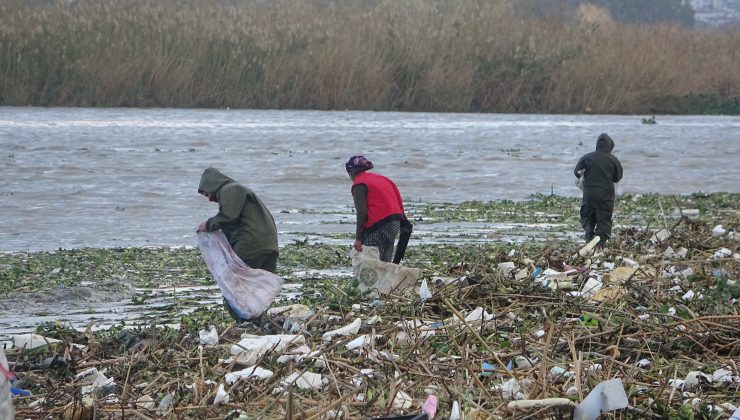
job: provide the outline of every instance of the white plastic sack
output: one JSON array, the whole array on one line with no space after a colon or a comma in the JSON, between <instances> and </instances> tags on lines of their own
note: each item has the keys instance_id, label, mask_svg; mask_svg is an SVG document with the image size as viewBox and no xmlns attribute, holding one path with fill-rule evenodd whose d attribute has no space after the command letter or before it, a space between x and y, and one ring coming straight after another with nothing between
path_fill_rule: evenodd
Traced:
<instances>
[{"instance_id":1,"label":"white plastic sack","mask_svg":"<svg viewBox=\"0 0 740 420\"><path fill-rule=\"evenodd\" d=\"M243 319L250 319L261 315L272 303L282 287L284 280L280 277L267 271L248 267L233 251L222 231L207 233L197 233L198 246L208 267L226 300L237 315Z\"/></svg>"},{"instance_id":2,"label":"white plastic sack","mask_svg":"<svg viewBox=\"0 0 740 420\"><path fill-rule=\"evenodd\" d=\"M362 252L357 252L354 248L351 252L353 271L359 282L359 286L360 290L365 291L376 289L379 293L388 294L414 286L417 280L421 275L421 270L416 268L410 268L379 260L379 252L377 247L363 246Z\"/></svg>"},{"instance_id":3,"label":"white plastic sack","mask_svg":"<svg viewBox=\"0 0 740 420\"><path fill-rule=\"evenodd\" d=\"M578 172L580 176L576 178L575 185L581 190L583 190L584 186L585 176L584 177L585 169L582 169L578 171Z\"/></svg>"}]
</instances>

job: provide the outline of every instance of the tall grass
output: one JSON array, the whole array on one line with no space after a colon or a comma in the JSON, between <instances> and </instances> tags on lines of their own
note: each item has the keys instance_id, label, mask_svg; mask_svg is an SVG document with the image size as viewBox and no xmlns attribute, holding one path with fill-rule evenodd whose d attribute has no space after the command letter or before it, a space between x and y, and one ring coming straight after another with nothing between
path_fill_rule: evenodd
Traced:
<instances>
[{"instance_id":1,"label":"tall grass","mask_svg":"<svg viewBox=\"0 0 740 420\"><path fill-rule=\"evenodd\" d=\"M596 23L514 19L505 0L347 0L340 2L313 0L230 1L226 0L85 0L52 2L48 0L1 0L0 5L0 104L58 106L143 106L385 110L482 112L629 113L658 112L670 101L693 94L734 101L740 97L740 31L696 30L671 26L647 27L621 25L611 22Z\"/></svg>"}]
</instances>

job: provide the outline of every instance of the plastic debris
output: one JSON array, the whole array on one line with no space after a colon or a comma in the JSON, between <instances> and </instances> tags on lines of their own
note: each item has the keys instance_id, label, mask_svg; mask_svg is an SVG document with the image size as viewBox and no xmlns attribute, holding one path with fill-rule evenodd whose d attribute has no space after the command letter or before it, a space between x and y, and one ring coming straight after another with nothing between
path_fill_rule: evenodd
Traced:
<instances>
[{"instance_id":1,"label":"plastic debris","mask_svg":"<svg viewBox=\"0 0 740 420\"><path fill-rule=\"evenodd\" d=\"M216 395L214 399L213 405L218 405L222 403L226 404L227 403L229 402L230 398L229 394L225 391L224 386L224 384L219 384L219 386Z\"/></svg>"},{"instance_id":2,"label":"plastic debris","mask_svg":"<svg viewBox=\"0 0 740 420\"><path fill-rule=\"evenodd\" d=\"M386 262L379 260L379 252L377 247L367 246L363 246L362 252L357 252L354 248L351 252L352 264L354 273L359 281L359 287L361 291L375 290L379 293L388 294L414 286L416 282L421 276L421 269L406 267L396 264Z\"/></svg>"},{"instance_id":3,"label":"plastic debris","mask_svg":"<svg viewBox=\"0 0 740 420\"><path fill-rule=\"evenodd\" d=\"M695 295L695 293L691 290L690 290L686 292L682 297L683 300L691 300Z\"/></svg>"},{"instance_id":4,"label":"plastic debris","mask_svg":"<svg viewBox=\"0 0 740 420\"><path fill-rule=\"evenodd\" d=\"M620 378L605 381L597 385L588 395L576 408L573 414L573 420L594 420L603 413L614 410L625 408L630 406Z\"/></svg>"},{"instance_id":5,"label":"plastic debris","mask_svg":"<svg viewBox=\"0 0 740 420\"><path fill-rule=\"evenodd\" d=\"M483 376L490 376L494 374L497 370L497 367L487 362L482 362L481 367L481 371L480 375Z\"/></svg>"},{"instance_id":6,"label":"plastic debris","mask_svg":"<svg viewBox=\"0 0 740 420\"><path fill-rule=\"evenodd\" d=\"M281 315L287 318L291 318L297 320L305 320L309 318L315 312L307 306L302 304L294 304L285 306L275 307L268 309L266 313L272 316L277 315Z\"/></svg>"},{"instance_id":7,"label":"plastic debris","mask_svg":"<svg viewBox=\"0 0 740 420\"><path fill-rule=\"evenodd\" d=\"M590 256L595 246L599 243L601 239L599 236L595 236L594 238L578 251L578 256L579 254L581 257L585 257Z\"/></svg>"},{"instance_id":8,"label":"plastic debris","mask_svg":"<svg viewBox=\"0 0 740 420\"><path fill-rule=\"evenodd\" d=\"M88 395L96 389L113 384L115 379L111 378L108 378L96 368L90 368L77 374L74 379L76 384L83 385L80 390L81 395Z\"/></svg>"},{"instance_id":9,"label":"plastic debris","mask_svg":"<svg viewBox=\"0 0 740 420\"><path fill-rule=\"evenodd\" d=\"M670 238L671 234L667 229L661 229L661 230L655 233L650 239L652 243L657 245L658 244L663 242L669 238Z\"/></svg>"},{"instance_id":10,"label":"plastic debris","mask_svg":"<svg viewBox=\"0 0 740 420\"><path fill-rule=\"evenodd\" d=\"M419 294L421 300L425 301L431 298L432 294L429 289L427 283L426 279L423 279L420 287Z\"/></svg>"},{"instance_id":11,"label":"plastic debris","mask_svg":"<svg viewBox=\"0 0 740 420\"><path fill-rule=\"evenodd\" d=\"M722 247L714 253L712 257L715 259L730 258L733 254L733 252L727 248Z\"/></svg>"},{"instance_id":12,"label":"plastic debris","mask_svg":"<svg viewBox=\"0 0 740 420\"><path fill-rule=\"evenodd\" d=\"M346 344L346 348L349 350L353 350L361 348L367 346L373 342L373 338L369 335L365 334L367 335L362 335L358 337ZM376 335L375 339L383 337L380 335Z\"/></svg>"},{"instance_id":13,"label":"plastic debris","mask_svg":"<svg viewBox=\"0 0 740 420\"><path fill-rule=\"evenodd\" d=\"M199 335L199 340L201 344L206 345L214 345L218 344L219 340L218 333L215 326L211 325L206 329L200 330Z\"/></svg>"},{"instance_id":14,"label":"plastic debris","mask_svg":"<svg viewBox=\"0 0 740 420\"><path fill-rule=\"evenodd\" d=\"M512 401L507 404L507 407L512 410L520 410L541 409L551 407L575 407L576 405L574 402L566 398L545 398L547 399L535 400L528 400Z\"/></svg>"},{"instance_id":15,"label":"plastic debris","mask_svg":"<svg viewBox=\"0 0 740 420\"><path fill-rule=\"evenodd\" d=\"M461 417L460 408L458 401L453 401L453 403L450 414L449 420L460 420Z\"/></svg>"},{"instance_id":16,"label":"plastic debris","mask_svg":"<svg viewBox=\"0 0 740 420\"><path fill-rule=\"evenodd\" d=\"M640 359L636 364L637 367L644 368L650 367L652 363L650 360L646 359Z\"/></svg>"},{"instance_id":17,"label":"plastic debris","mask_svg":"<svg viewBox=\"0 0 740 420\"><path fill-rule=\"evenodd\" d=\"M513 262L502 262L504 263L499 263L497 266L498 270L502 273L503 276L509 276L511 273L516 267L515 263Z\"/></svg>"},{"instance_id":18,"label":"plastic debris","mask_svg":"<svg viewBox=\"0 0 740 420\"><path fill-rule=\"evenodd\" d=\"M261 336L244 334L238 344L233 345L230 350L232 354L238 362L247 365L254 365L261 356L271 350L278 352L282 352L289 346L299 346L305 344L305 337L298 335L271 335Z\"/></svg>"},{"instance_id":19,"label":"plastic debris","mask_svg":"<svg viewBox=\"0 0 740 420\"><path fill-rule=\"evenodd\" d=\"M438 401L436 395L429 395L425 401L422 406L422 411L428 415L429 419L433 419L436 414Z\"/></svg>"},{"instance_id":20,"label":"plastic debris","mask_svg":"<svg viewBox=\"0 0 740 420\"><path fill-rule=\"evenodd\" d=\"M269 370L262 368L258 366L253 366L238 371L230 372L225 375L225 380L228 385L232 385L240 379L245 378L256 378L260 380L270 379L273 375L273 372Z\"/></svg>"},{"instance_id":21,"label":"plastic debris","mask_svg":"<svg viewBox=\"0 0 740 420\"><path fill-rule=\"evenodd\" d=\"M338 329L326 332L322 336L323 341L329 341L335 337L340 336L345 336L350 335L357 334L361 325L362 321L360 318L356 318L353 322L345 326Z\"/></svg>"},{"instance_id":22,"label":"plastic debris","mask_svg":"<svg viewBox=\"0 0 740 420\"><path fill-rule=\"evenodd\" d=\"M399 389L396 393L393 403L393 406L398 409L410 409L413 403L413 399L406 393Z\"/></svg>"},{"instance_id":23,"label":"plastic debris","mask_svg":"<svg viewBox=\"0 0 740 420\"><path fill-rule=\"evenodd\" d=\"M153 399L150 395L143 395L136 400L136 407L140 409L150 410L155 409L156 405Z\"/></svg>"},{"instance_id":24,"label":"plastic debris","mask_svg":"<svg viewBox=\"0 0 740 420\"><path fill-rule=\"evenodd\" d=\"M733 371L726 369L719 369L712 373L712 378L713 382L718 383L733 383Z\"/></svg>"},{"instance_id":25,"label":"plastic debris","mask_svg":"<svg viewBox=\"0 0 740 420\"><path fill-rule=\"evenodd\" d=\"M61 340L45 337L40 335L31 333L32 334L21 334L13 336L12 339L15 348L24 348L28 350L44 346L51 344L55 344L63 342Z\"/></svg>"},{"instance_id":26,"label":"plastic debris","mask_svg":"<svg viewBox=\"0 0 740 420\"><path fill-rule=\"evenodd\" d=\"M724 225L718 224L720 225L716 225L712 230L712 235L715 237L720 237L726 234L727 232L727 230L722 226Z\"/></svg>"},{"instance_id":27,"label":"plastic debris","mask_svg":"<svg viewBox=\"0 0 740 420\"><path fill-rule=\"evenodd\" d=\"M525 397L521 391L520 383L515 379L512 378L504 382L499 388L501 391L502 398L506 400L513 399L522 399Z\"/></svg>"},{"instance_id":28,"label":"plastic debris","mask_svg":"<svg viewBox=\"0 0 740 420\"><path fill-rule=\"evenodd\" d=\"M705 373L698 371L693 371L688 373L684 381L683 390L692 390L698 387L703 384L707 384L712 382L713 378Z\"/></svg>"},{"instance_id":29,"label":"plastic debris","mask_svg":"<svg viewBox=\"0 0 740 420\"><path fill-rule=\"evenodd\" d=\"M281 383L285 386L292 384L302 389L321 389L329 382L327 378L323 378L322 375L311 372L304 372L301 374L294 372L283 380Z\"/></svg>"}]
</instances>

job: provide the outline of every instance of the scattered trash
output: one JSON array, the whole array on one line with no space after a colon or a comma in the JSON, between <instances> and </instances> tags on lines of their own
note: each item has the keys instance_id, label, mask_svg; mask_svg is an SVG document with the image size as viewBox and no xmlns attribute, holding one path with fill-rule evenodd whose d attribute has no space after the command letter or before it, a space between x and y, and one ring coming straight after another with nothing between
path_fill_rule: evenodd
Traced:
<instances>
[{"instance_id":1,"label":"scattered trash","mask_svg":"<svg viewBox=\"0 0 740 420\"><path fill-rule=\"evenodd\" d=\"M460 420L461 416L460 409L458 401L454 400L453 403L450 414L449 420Z\"/></svg>"},{"instance_id":2,"label":"scattered trash","mask_svg":"<svg viewBox=\"0 0 740 420\"><path fill-rule=\"evenodd\" d=\"M230 372L225 375L225 381L228 385L232 385L238 381L239 379L256 378L260 380L265 380L270 378L273 376L273 372L269 370L262 368L258 366L253 366L238 371Z\"/></svg>"},{"instance_id":3,"label":"scattered trash","mask_svg":"<svg viewBox=\"0 0 740 420\"><path fill-rule=\"evenodd\" d=\"M721 248L715 252L712 257L715 259L729 258L733 255L732 251L726 248Z\"/></svg>"},{"instance_id":4,"label":"scattered trash","mask_svg":"<svg viewBox=\"0 0 740 420\"><path fill-rule=\"evenodd\" d=\"M425 401L422 406L422 412L426 413L429 419L433 419L436 414L438 401L436 395L429 395Z\"/></svg>"},{"instance_id":5,"label":"scattered trash","mask_svg":"<svg viewBox=\"0 0 740 420\"><path fill-rule=\"evenodd\" d=\"M304 372L301 374L294 372L283 380L281 383L286 387L292 384L302 389L320 389L330 382L327 378L323 378L321 374L310 372Z\"/></svg>"},{"instance_id":6,"label":"scattered trash","mask_svg":"<svg viewBox=\"0 0 740 420\"><path fill-rule=\"evenodd\" d=\"M690 300L694 297L695 293L691 290L690 290L686 292L682 297L683 300Z\"/></svg>"},{"instance_id":7,"label":"scattered trash","mask_svg":"<svg viewBox=\"0 0 740 420\"><path fill-rule=\"evenodd\" d=\"M573 420L594 420L603 413L628 407L629 403L620 378L605 381L597 385L588 395L576 408L573 414Z\"/></svg>"},{"instance_id":8,"label":"scattered trash","mask_svg":"<svg viewBox=\"0 0 740 420\"><path fill-rule=\"evenodd\" d=\"M114 379L106 377L103 373L99 372L97 368L90 368L77 374L74 379L76 384L83 385L80 390L81 395L86 395L92 393L94 390L114 384Z\"/></svg>"},{"instance_id":9,"label":"scattered trash","mask_svg":"<svg viewBox=\"0 0 740 420\"><path fill-rule=\"evenodd\" d=\"M432 295L428 287L426 279L423 279L422 282L421 287L420 285L419 295L422 301L426 301L432 297Z\"/></svg>"},{"instance_id":10,"label":"scattered trash","mask_svg":"<svg viewBox=\"0 0 740 420\"><path fill-rule=\"evenodd\" d=\"M224 384L219 384L219 386L215 397L214 398L213 405L225 404L229 403L230 398L228 393L226 392L224 388Z\"/></svg>"},{"instance_id":11,"label":"scattered trash","mask_svg":"<svg viewBox=\"0 0 740 420\"><path fill-rule=\"evenodd\" d=\"M399 389L396 393L393 403L393 406L398 409L410 409L413 404L413 399L406 393Z\"/></svg>"},{"instance_id":12,"label":"scattered trash","mask_svg":"<svg viewBox=\"0 0 740 420\"><path fill-rule=\"evenodd\" d=\"M720 225L716 225L712 230L712 235L715 237L720 237L726 234L727 232L727 230L722 226L724 225L718 224Z\"/></svg>"},{"instance_id":13,"label":"scattered trash","mask_svg":"<svg viewBox=\"0 0 740 420\"><path fill-rule=\"evenodd\" d=\"M48 345L61 343L61 340L46 337L36 334L30 333L32 334L21 334L12 336L12 340L15 348L24 348L28 350Z\"/></svg>"},{"instance_id":14,"label":"scattered trash","mask_svg":"<svg viewBox=\"0 0 740 420\"><path fill-rule=\"evenodd\" d=\"M201 344L206 345L214 345L218 344L219 338L218 333L215 326L211 325L210 324L209 328L201 330L199 333L199 339Z\"/></svg>"},{"instance_id":15,"label":"scattered trash","mask_svg":"<svg viewBox=\"0 0 740 420\"><path fill-rule=\"evenodd\" d=\"M357 334L361 325L362 321L360 318L356 318L353 322L345 326L335 330L329 331L323 334L321 338L325 341L328 341L338 336L344 336Z\"/></svg>"},{"instance_id":16,"label":"scattered trash","mask_svg":"<svg viewBox=\"0 0 740 420\"><path fill-rule=\"evenodd\" d=\"M528 400L512 401L507 404L507 407L512 410L521 410L540 409L552 407L576 407L576 404L572 401L566 398L545 398L547 399L535 400Z\"/></svg>"},{"instance_id":17,"label":"scattered trash","mask_svg":"<svg viewBox=\"0 0 740 420\"><path fill-rule=\"evenodd\" d=\"M406 267L396 264L386 262L379 260L379 252L377 247L367 246L363 246L362 252L357 252L354 248L351 252L352 264L354 273L359 281L359 287L361 291L375 290L379 293L384 294L390 294L413 286L421 276L421 269Z\"/></svg>"},{"instance_id":18,"label":"scattered trash","mask_svg":"<svg viewBox=\"0 0 740 420\"><path fill-rule=\"evenodd\" d=\"M718 369L713 373L712 378L713 382L718 383L733 383L733 371L726 369Z\"/></svg>"},{"instance_id":19,"label":"scattered trash","mask_svg":"<svg viewBox=\"0 0 740 420\"><path fill-rule=\"evenodd\" d=\"M515 263L513 262L504 262L498 264L497 267L501 274L506 277L510 275L510 274L516 267Z\"/></svg>"},{"instance_id":20,"label":"scattered trash","mask_svg":"<svg viewBox=\"0 0 740 420\"><path fill-rule=\"evenodd\" d=\"M260 357L269 351L282 352L289 346L299 346L305 344L305 338L301 335L269 335L261 336L244 334L239 342L231 347L230 353L235 357L237 362L247 365L254 365Z\"/></svg>"},{"instance_id":21,"label":"scattered trash","mask_svg":"<svg viewBox=\"0 0 740 420\"><path fill-rule=\"evenodd\" d=\"M652 236L650 240L655 245L656 245L663 242L669 238L671 237L671 233L666 229L661 229Z\"/></svg>"},{"instance_id":22,"label":"scattered trash","mask_svg":"<svg viewBox=\"0 0 740 420\"><path fill-rule=\"evenodd\" d=\"M494 374L497 370L497 367L487 362L482 362L481 367L481 371L480 375L483 376L490 376Z\"/></svg>"},{"instance_id":23,"label":"scattered trash","mask_svg":"<svg viewBox=\"0 0 740 420\"><path fill-rule=\"evenodd\" d=\"M600 242L601 238L599 236L595 236L594 238L578 251L578 255L582 257L588 257L592 252L596 245Z\"/></svg>"},{"instance_id":24,"label":"scattered trash","mask_svg":"<svg viewBox=\"0 0 740 420\"><path fill-rule=\"evenodd\" d=\"M512 378L503 383L499 388L501 392L502 398L506 400L515 399L523 399L524 395L521 391L521 387L517 380Z\"/></svg>"},{"instance_id":25,"label":"scattered trash","mask_svg":"<svg viewBox=\"0 0 740 420\"><path fill-rule=\"evenodd\" d=\"M708 384L712 382L713 377L699 371L693 371L688 373L684 381L683 390L692 390L704 384Z\"/></svg>"}]
</instances>

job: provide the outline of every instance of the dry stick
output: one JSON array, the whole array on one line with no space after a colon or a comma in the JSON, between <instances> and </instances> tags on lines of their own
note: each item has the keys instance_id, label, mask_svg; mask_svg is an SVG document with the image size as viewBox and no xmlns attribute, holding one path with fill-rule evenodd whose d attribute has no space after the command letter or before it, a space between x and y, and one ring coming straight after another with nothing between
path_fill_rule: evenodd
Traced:
<instances>
[{"instance_id":1,"label":"dry stick","mask_svg":"<svg viewBox=\"0 0 740 420\"><path fill-rule=\"evenodd\" d=\"M548 354L550 349L550 345L554 331L554 324L548 321L549 325L548 332L546 338L544 350L542 353L542 359L540 363L540 374L542 382L542 392L545 397L547 397L548 384L547 383L547 364Z\"/></svg>"},{"instance_id":2,"label":"dry stick","mask_svg":"<svg viewBox=\"0 0 740 420\"><path fill-rule=\"evenodd\" d=\"M129 384L129 380L131 369L133 365L133 362L134 358L132 354L131 358L127 372L126 378L123 386L122 395L122 400L126 401L128 398Z\"/></svg>"},{"instance_id":3,"label":"dry stick","mask_svg":"<svg viewBox=\"0 0 740 420\"><path fill-rule=\"evenodd\" d=\"M518 379L517 375L512 370L508 370L506 366L488 345L472 327L466 322L464 317L460 313L449 301L446 297L443 301L446 306L457 316L464 325L493 357L500 366L506 371L508 375L515 379Z\"/></svg>"},{"instance_id":4,"label":"dry stick","mask_svg":"<svg viewBox=\"0 0 740 420\"><path fill-rule=\"evenodd\" d=\"M572 334L570 340L568 340L570 349L573 359L574 363L574 367L575 387L577 388L579 397L579 401L583 401L583 391L581 385L581 377L580 379L581 371L580 360L577 354L575 346L575 342Z\"/></svg>"},{"instance_id":5,"label":"dry stick","mask_svg":"<svg viewBox=\"0 0 740 420\"><path fill-rule=\"evenodd\" d=\"M339 398L327 406L323 407L314 408L306 411L307 418L310 420L321 418L324 414L333 409L339 406L350 397L354 395L364 387L362 385L351 390L350 392Z\"/></svg>"}]
</instances>

